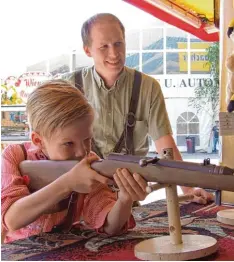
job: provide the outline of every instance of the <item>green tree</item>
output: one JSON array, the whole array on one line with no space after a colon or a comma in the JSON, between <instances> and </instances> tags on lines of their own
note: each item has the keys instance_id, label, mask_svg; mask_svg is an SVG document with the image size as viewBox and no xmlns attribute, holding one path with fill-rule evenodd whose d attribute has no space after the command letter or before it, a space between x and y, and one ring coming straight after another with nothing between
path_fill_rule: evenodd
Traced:
<instances>
[{"instance_id":1,"label":"green tree","mask_svg":"<svg viewBox=\"0 0 234 262\"><path fill-rule=\"evenodd\" d=\"M189 105L195 107L198 113L201 111L205 111L212 117L213 123L218 114L219 106L219 42L214 42L216 43L211 44L211 46L206 49L207 53L208 61L204 66L206 67L209 66L210 68L210 72L211 80L209 79L204 79L204 80L201 85L195 87L194 92L194 97L189 98Z\"/></svg>"}]
</instances>

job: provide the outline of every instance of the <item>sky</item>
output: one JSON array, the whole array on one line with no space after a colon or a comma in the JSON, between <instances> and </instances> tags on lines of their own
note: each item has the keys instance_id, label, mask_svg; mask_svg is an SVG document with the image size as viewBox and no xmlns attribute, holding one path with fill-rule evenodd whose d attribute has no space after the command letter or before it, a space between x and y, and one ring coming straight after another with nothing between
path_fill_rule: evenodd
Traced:
<instances>
[{"instance_id":1,"label":"sky","mask_svg":"<svg viewBox=\"0 0 234 262\"><path fill-rule=\"evenodd\" d=\"M128 30L132 28L139 28L141 24L145 23L149 20L155 19L150 15L127 3L121 0L30 0L0 0L0 30L1 34L0 41L0 78L4 78L10 75L18 75L25 72L27 66L74 49L82 51L82 47L80 33L82 23L88 18L98 12L109 12L118 16Z\"/></svg>"}]
</instances>

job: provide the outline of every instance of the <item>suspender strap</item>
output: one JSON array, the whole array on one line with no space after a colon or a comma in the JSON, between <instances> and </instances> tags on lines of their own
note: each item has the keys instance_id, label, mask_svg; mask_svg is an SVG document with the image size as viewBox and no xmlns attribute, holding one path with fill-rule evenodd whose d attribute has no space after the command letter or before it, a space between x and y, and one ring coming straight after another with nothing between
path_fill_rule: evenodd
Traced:
<instances>
[{"instance_id":1,"label":"suspender strap","mask_svg":"<svg viewBox=\"0 0 234 262\"><path fill-rule=\"evenodd\" d=\"M27 160L27 154L24 144L19 144L19 146L20 146L22 150L24 155L24 159Z\"/></svg>"},{"instance_id":2,"label":"suspender strap","mask_svg":"<svg viewBox=\"0 0 234 262\"><path fill-rule=\"evenodd\" d=\"M78 89L84 94L83 84L82 75L82 69L78 70L75 72L75 87Z\"/></svg>"},{"instance_id":3,"label":"suspender strap","mask_svg":"<svg viewBox=\"0 0 234 262\"><path fill-rule=\"evenodd\" d=\"M133 133L136 121L135 115L138 103L140 90L141 82L141 73L137 71L135 71L134 77L134 81L133 86L131 99L129 109L129 113L127 114L126 121L124 126L124 130L119 140L114 149L114 152L120 153L124 145L126 149L126 153L129 154L133 155L134 153L134 148Z\"/></svg>"},{"instance_id":4,"label":"suspender strap","mask_svg":"<svg viewBox=\"0 0 234 262\"><path fill-rule=\"evenodd\" d=\"M80 194L76 192L72 192L71 196L70 197L68 207L67 214L62 223L53 227L52 232L61 232L68 233L71 229L74 222L76 215L79 220L82 212L84 201L84 197L85 195L80 193Z\"/></svg>"}]
</instances>

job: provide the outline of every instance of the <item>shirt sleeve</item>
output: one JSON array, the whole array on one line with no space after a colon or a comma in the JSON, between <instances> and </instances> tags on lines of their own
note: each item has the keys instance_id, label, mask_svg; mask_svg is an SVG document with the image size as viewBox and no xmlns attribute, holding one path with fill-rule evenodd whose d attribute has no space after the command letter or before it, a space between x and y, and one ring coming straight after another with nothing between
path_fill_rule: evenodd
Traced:
<instances>
[{"instance_id":1,"label":"shirt sleeve","mask_svg":"<svg viewBox=\"0 0 234 262\"><path fill-rule=\"evenodd\" d=\"M105 223L107 215L111 210L115 204L117 200L117 193L112 191L108 186L101 184L99 184L96 189L92 192L86 195L84 202L83 214L83 218L86 224L91 228L96 229L98 233L104 233L103 227ZM120 233L121 234L127 231L127 230L135 227L135 221L132 215L131 215L128 220L123 227Z\"/></svg>"},{"instance_id":2,"label":"shirt sleeve","mask_svg":"<svg viewBox=\"0 0 234 262\"><path fill-rule=\"evenodd\" d=\"M158 82L155 79L152 84L151 104L150 109L149 117L148 121L149 125L149 134L152 138L154 141L166 135L172 134L172 131L168 115L166 108L164 97L160 86Z\"/></svg>"},{"instance_id":3,"label":"shirt sleeve","mask_svg":"<svg viewBox=\"0 0 234 262\"><path fill-rule=\"evenodd\" d=\"M19 145L10 145L2 152L2 159L1 174L2 178L1 189L1 201L2 223L2 227L6 230L8 230L6 225L4 221L4 217L9 207L15 202L19 199L26 196L30 194L28 187L27 187L23 178L20 173L19 168L19 163L24 160L24 155L22 150Z\"/></svg>"}]
</instances>

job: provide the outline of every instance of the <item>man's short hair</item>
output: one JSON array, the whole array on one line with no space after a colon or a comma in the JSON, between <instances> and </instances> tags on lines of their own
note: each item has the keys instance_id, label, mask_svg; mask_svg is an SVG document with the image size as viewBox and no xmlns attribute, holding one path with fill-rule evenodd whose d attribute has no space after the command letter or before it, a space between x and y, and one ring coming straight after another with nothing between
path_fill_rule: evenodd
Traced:
<instances>
[{"instance_id":1,"label":"man's short hair","mask_svg":"<svg viewBox=\"0 0 234 262\"><path fill-rule=\"evenodd\" d=\"M83 23L81 31L81 35L84 47L85 46L89 46L91 43L91 39L90 34L92 26L98 21L104 18L104 19L106 18L110 20L118 22L120 26L121 30L123 34L124 39L125 37L125 29L121 21L114 15L110 13L98 13L91 17Z\"/></svg>"}]
</instances>

